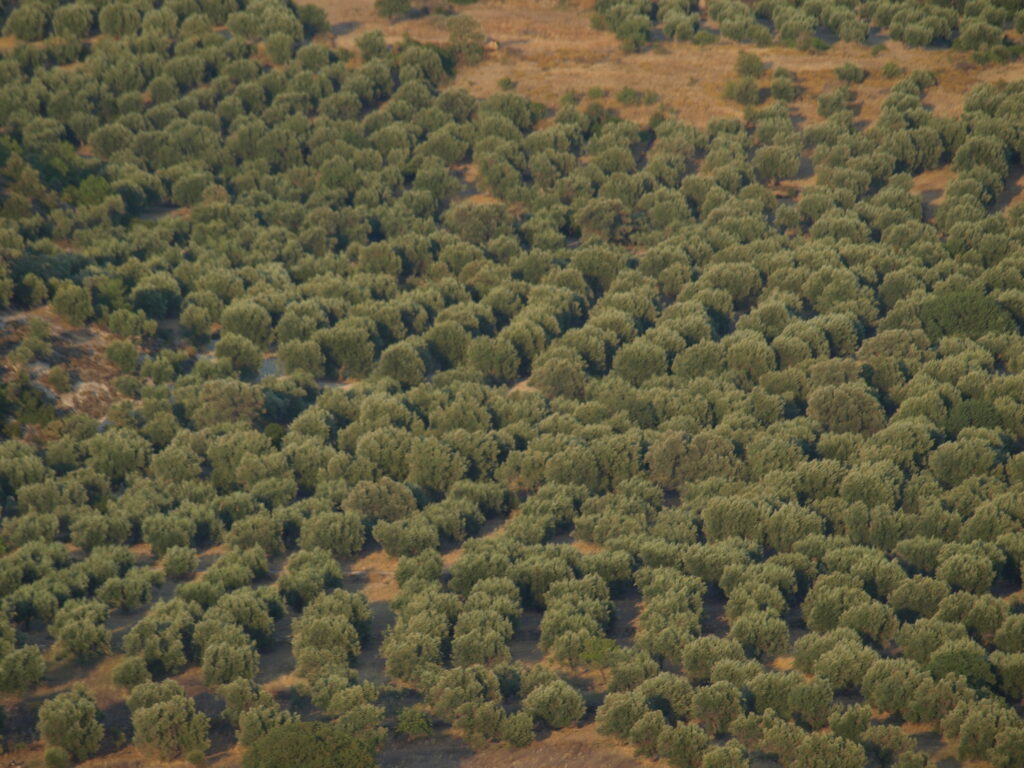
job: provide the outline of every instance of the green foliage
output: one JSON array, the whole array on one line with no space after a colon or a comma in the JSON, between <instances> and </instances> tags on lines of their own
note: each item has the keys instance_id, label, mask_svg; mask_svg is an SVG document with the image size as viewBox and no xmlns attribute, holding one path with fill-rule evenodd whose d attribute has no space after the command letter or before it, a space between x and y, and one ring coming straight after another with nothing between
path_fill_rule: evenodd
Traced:
<instances>
[{"instance_id":1,"label":"green foliage","mask_svg":"<svg viewBox=\"0 0 1024 768\"><path fill-rule=\"evenodd\" d=\"M847 62L836 68L836 75L842 82L852 84L858 84L863 82L867 76L867 71L850 62Z\"/></svg>"},{"instance_id":2,"label":"green foliage","mask_svg":"<svg viewBox=\"0 0 1024 768\"><path fill-rule=\"evenodd\" d=\"M974 291L945 291L934 295L920 306L920 319L923 330L934 342L944 337L960 335L975 339L987 333L1016 333L1017 325L1009 311L991 297Z\"/></svg>"},{"instance_id":3,"label":"green foliage","mask_svg":"<svg viewBox=\"0 0 1024 768\"><path fill-rule=\"evenodd\" d=\"M755 54L748 51L741 51L737 56L735 67L735 74L741 78L747 78L758 79L763 73L765 69L764 62Z\"/></svg>"},{"instance_id":4,"label":"green foliage","mask_svg":"<svg viewBox=\"0 0 1024 768\"><path fill-rule=\"evenodd\" d=\"M901 76L906 71L894 61L890 61L883 67L882 74L888 79L894 79Z\"/></svg>"},{"instance_id":5,"label":"green foliage","mask_svg":"<svg viewBox=\"0 0 1024 768\"><path fill-rule=\"evenodd\" d=\"M67 368L62 365L58 365L51 368L47 375L47 382L54 391L60 394L70 391L71 387L71 379Z\"/></svg>"},{"instance_id":6,"label":"green foliage","mask_svg":"<svg viewBox=\"0 0 1024 768\"><path fill-rule=\"evenodd\" d=\"M737 80L731 80L726 83L723 93L724 97L747 106L758 104L760 100L760 90L755 78L748 76L744 76Z\"/></svg>"},{"instance_id":7,"label":"green foliage","mask_svg":"<svg viewBox=\"0 0 1024 768\"><path fill-rule=\"evenodd\" d=\"M39 733L48 744L63 749L77 761L82 761L96 754L103 739L104 729L98 719L99 712L94 698L82 684L76 684L70 692L60 694L44 702L39 711Z\"/></svg>"},{"instance_id":8,"label":"green foliage","mask_svg":"<svg viewBox=\"0 0 1024 768\"><path fill-rule=\"evenodd\" d=\"M478 63L483 57L486 38L479 23L472 17L462 14L457 14L449 18L446 25L449 37L449 45L457 59L461 62L471 65Z\"/></svg>"},{"instance_id":9,"label":"green foliage","mask_svg":"<svg viewBox=\"0 0 1024 768\"><path fill-rule=\"evenodd\" d=\"M384 700L407 738L452 727L470 743L527 746L541 729L571 727L598 689L597 729L668 765L733 768L768 758L786 766L921 765L921 756L894 726L871 724L868 705L912 723L937 723L965 758L1015 765L1023 730L1010 702L1024 691L1024 643L1013 607L996 595L1014 589L1024 554L1019 516L1024 422L1020 210L1002 205L1020 159L1021 84L990 81L963 95L963 115L934 114L929 72L871 84L883 101L866 122L857 114L862 68L818 57L841 81L818 101L823 121L793 121L797 76L766 65L747 45L825 49L824 37L860 45L872 29L912 45L949 42L994 62L1016 55L1008 3L778 3L600 0L593 19L629 51L732 39L744 46L729 93L749 108L699 127L660 112L643 126L569 92L553 112L520 96L507 78L483 100L452 84L459 67L482 58L487 38L470 16L443 16L451 43L432 46L371 31L355 39L358 55L321 40L328 18L315 6L204 0L153 8L124 4L14 4L4 28L41 44L18 44L0 64L0 287L10 363L2 387L0 596L12 624L0 626L0 688L29 697L47 669L41 647L90 661L115 646L127 656L116 669L145 759L205 760L210 724L171 676L196 668L219 695L248 765L364 765L387 739ZM264 652L291 653L300 682L287 709L254 682ZM387 681L410 689L398 708L351 668L379 653ZM952 164L942 204L920 199L921 173ZM635 81L617 100L629 106L658 102ZM533 631L546 663L517 663ZM65 762L82 741L50 746L47 762ZM408 3L376 4L389 18L411 14ZM380 647L368 634L384 618Z\"/></svg>"},{"instance_id":10,"label":"green foliage","mask_svg":"<svg viewBox=\"0 0 1024 768\"><path fill-rule=\"evenodd\" d=\"M49 747L44 754L44 763L47 768L69 768L72 764L72 757L70 753L61 747Z\"/></svg>"},{"instance_id":11,"label":"green foliage","mask_svg":"<svg viewBox=\"0 0 1024 768\"><path fill-rule=\"evenodd\" d=\"M399 714L396 727L397 732L401 734L411 741L417 739L430 737L433 733L433 729L425 714L420 710L409 707L402 710Z\"/></svg>"},{"instance_id":12,"label":"green foliage","mask_svg":"<svg viewBox=\"0 0 1024 768\"><path fill-rule=\"evenodd\" d=\"M586 711L585 703L579 693L564 681L557 680L535 688L523 699L524 712L541 719L552 728L557 729L563 728L580 719Z\"/></svg>"},{"instance_id":13,"label":"green foliage","mask_svg":"<svg viewBox=\"0 0 1024 768\"><path fill-rule=\"evenodd\" d=\"M375 12L379 15L393 20L407 16L411 10L411 0L375 0L374 5Z\"/></svg>"},{"instance_id":14,"label":"green foliage","mask_svg":"<svg viewBox=\"0 0 1024 768\"><path fill-rule=\"evenodd\" d=\"M92 298L87 288L69 283L64 283L54 293L52 305L56 312L71 325L82 326L94 313Z\"/></svg>"},{"instance_id":15,"label":"green foliage","mask_svg":"<svg viewBox=\"0 0 1024 768\"><path fill-rule=\"evenodd\" d=\"M617 101L626 106L632 106L639 105L641 102L643 97L642 93L626 85L616 96Z\"/></svg>"},{"instance_id":16,"label":"green foliage","mask_svg":"<svg viewBox=\"0 0 1024 768\"><path fill-rule=\"evenodd\" d=\"M198 566L199 562L198 556L193 548L182 546L173 546L165 551L162 559L164 574L172 579L182 580L192 575Z\"/></svg>"},{"instance_id":17,"label":"green foliage","mask_svg":"<svg viewBox=\"0 0 1024 768\"><path fill-rule=\"evenodd\" d=\"M4 34L12 36L21 41L32 42L40 40L44 37L48 21L46 9L41 4L33 3L27 3L12 9L3 27Z\"/></svg>"},{"instance_id":18,"label":"green foliage","mask_svg":"<svg viewBox=\"0 0 1024 768\"><path fill-rule=\"evenodd\" d=\"M133 741L140 750L165 761L184 756L196 750L204 752L209 748L210 742L208 737L209 719L195 708L195 701L180 694L146 706L132 708Z\"/></svg>"},{"instance_id":19,"label":"green foliage","mask_svg":"<svg viewBox=\"0 0 1024 768\"><path fill-rule=\"evenodd\" d=\"M113 673L113 680L117 685L130 690L140 684L151 681L151 676L144 660L138 657L130 657L116 667Z\"/></svg>"},{"instance_id":20,"label":"green foliage","mask_svg":"<svg viewBox=\"0 0 1024 768\"><path fill-rule=\"evenodd\" d=\"M246 752L243 761L244 768L273 768L285 764L299 768L372 768L375 764L371 752L367 747L335 725L316 722L296 722L280 726L272 730L252 744Z\"/></svg>"}]
</instances>

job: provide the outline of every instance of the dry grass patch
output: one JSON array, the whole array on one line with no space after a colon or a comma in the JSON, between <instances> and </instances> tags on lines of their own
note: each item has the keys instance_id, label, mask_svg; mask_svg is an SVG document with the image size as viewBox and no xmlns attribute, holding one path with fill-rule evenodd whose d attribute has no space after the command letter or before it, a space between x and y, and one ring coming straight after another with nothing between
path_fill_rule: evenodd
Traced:
<instances>
[{"instance_id":1,"label":"dry grass patch","mask_svg":"<svg viewBox=\"0 0 1024 768\"><path fill-rule=\"evenodd\" d=\"M388 602L396 598L399 590L395 574L397 567L398 559L390 556L382 550L378 550L353 561L346 572L358 586L358 591L364 595L370 603L381 602Z\"/></svg>"},{"instance_id":2,"label":"dry grass patch","mask_svg":"<svg viewBox=\"0 0 1024 768\"><path fill-rule=\"evenodd\" d=\"M585 555L593 554L604 551L605 548L601 545L591 542L584 541L571 536L569 543L578 551Z\"/></svg>"},{"instance_id":3,"label":"dry grass patch","mask_svg":"<svg viewBox=\"0 0 1024 768\"><path fill-rule=\"evenodd\" d=\"M945 166L938 169L921 172L913 178L912 193L921 196L925 207L925 214L926 218L933 215L936 208L944 201L947 188L956 175L951 166Z\"/></svg>"},{"instance_id":4,"label":"dry grass patch","mask_svg":"<svg viewBox=\"0 0 1024 768\"><path fill-rule=\"evenodd\" d=\"M599 766L603 768L634 768L664 764L634 756L631 748L598 733L593 723L577 728L568 728L553 732L546 738L523 748L515 749L488 747L459 762L460 768L565 768L569 766Z\"/></svg>"},{"instance_id":5,"label":"dry grass patch","mask_svg":"<svg viewBox=\"0 0 1024 768\"><path fill-rule=\"evenodd\" d=\"M977 83L1024 78L1024 61L983 67L973 62L969 53L949 50L910 48L890 39L876 55L866 44L838 43L825 52L806 52L784 47L757 48L727 40L708 46L671 42L655 43L639 54L624 54L612 33L591 28L588 2L548 0L484 0L458 10L478 20L486 34L499 43L498 50L488 54L478 66L460 68L453 84L483 98L500 90L499 82L507 77L517 83L517 92L553 108L567 91L583 93L594 87L609 92L603 100L625 117L642 122L661 109L679 112L687 121L701 126L717 118L743 116L743 107L721 96L726 81L734 77L735 60L740 50L751 50L774 68L782 67L796 72L802 93L794 106L794 115L809 125L818 122L817 96L840 85L833 69L843 62L851 62L868 71L867 81L855 87L860 121L869 124L876 120L893 82L880 74L890 60L906 70L930 70L938 77L938 85L928 91L926 102L938 115L953 116L961 111L965 94ZM429 16L391 23L376 16L369 0L319 0L337 34L335 44L355 50L355 38L369 30L381 30L389 43L400 43L406 35L425 42L442 43L448 41L443 17ZM656 105L619 106L614 96L627 86L643 92L654 91L662 98ZM768 76L761 85L767 89Z\"/></svg>"}]
</instances>

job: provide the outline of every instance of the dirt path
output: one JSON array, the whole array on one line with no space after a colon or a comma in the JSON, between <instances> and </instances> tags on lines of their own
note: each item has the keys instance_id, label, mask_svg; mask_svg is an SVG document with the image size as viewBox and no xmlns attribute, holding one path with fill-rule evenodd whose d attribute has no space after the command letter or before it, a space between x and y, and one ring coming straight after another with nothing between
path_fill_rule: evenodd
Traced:
<instances>
[{"instance_id":1,"label":"dirt path","mask_svg":"<svg viewBox=\"0 0 1024 768\"><path fill-rule=\"evenodd\" d=\"M380 685L387 683L383 657L380 653L384 635L395 619L389 603L398 595L398 586L395 576L398 559L389 556L380 549L351 562L345 569L346 589L361 592L369 601L371 613L371 624L368 636L353 664L361 679Z\"/></svg>"}]
</instances>

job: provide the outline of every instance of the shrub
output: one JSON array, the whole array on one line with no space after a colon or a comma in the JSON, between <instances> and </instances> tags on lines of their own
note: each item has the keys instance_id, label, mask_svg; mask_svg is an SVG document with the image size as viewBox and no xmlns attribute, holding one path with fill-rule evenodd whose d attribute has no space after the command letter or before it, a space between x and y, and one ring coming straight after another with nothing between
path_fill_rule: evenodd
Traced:
<instances>
[{"instance_id":1,"label":"shrub","mask_svg":"<svg viewBox=\"0 0 1024 768\"><path fill-rule=\"evenodd\" d=\"M581 695L565 681L557 680L535 688L526 697L523 702L524 711L543 720L551 727L555 729L563 728L580 719L586 713L586 706Z\"/></svg>"},{"instance_id":2,"label":"shrub","mask_svg":"<svg viewBox=\"0 0 1024 768\"><path fill-rule=\"evenodd\" d=\"M47 375L47 381L53 390L59 394L68 392L71 388L71 382L70 375L66 366L62 365L52 366Z\"/></svg>"},{"instance_id":3,"label":"shrub","mask_svg":"<svg viewBox=\"0 0 1024 768\"><path fill-rule=\"evenodd\" d=\"M265 42L267 53L273 63L279 65L285 64L292 59L295 45L292 37L287 34L278 32L270 35L266 38Z\"/></svg>"},{"instance_id":4,"label":"shrub","mask_svg":"<svg viewBox=\"0 0 1024 768\"><path fill-rule=\"evenodd\" d=\"M756 81L750 77L744 77L737 80L731 80L726 83L724 90L724 97L747 106L758 104L760 97L759 88Z\"/></svg>"},{"instance_id":5,"label":"shrub","mask_svg":"<svg viewBox=\"0 0 1024 768\"><path fill-rule=\"evenodd\" d=\"M84 760L96 754L103 739L104 730L98 719L99 712L94 698L82 684L76 684L70 692L61 694L44 702L39 711L39 731L44 740L52 745L63 749L77 761Z\"/></svg>"},{"instance_id":6,"label":"shrub","mask_svg":"<svg viewBox=\"0 0 1024 768\"><path fill-rule=\"evenodd\" d=\"M71 325L82 326L93 314L93 306L91 294L87 288L69 283L64 283L57 289L52 302L54 310Z\"/></svg>"},{"instance_id":7,"label":"shrub","mask_svg":"<svg viewBox=\"0 0 1024 768\"><path fill-rule=\"evenodd\" d=\"M374 9L378 15L394 20L407 16L411 10L411 0L375 0L374 5Z\"/></svg>"},{"instance_id":8,"label":"shrub","mask_svg":"<svg viewBox=\"0 0 1024 768\"><path fill-rule=\"evenodd\" d=\"M124 2L117 2L104 5L100 11L98 19L100 32L105 35L120 37L133 34L138 30L141 22L141 16L138 10L131 4Z\"/></svg>"},{"instance_id":9,"label":"shrub","mask_svg":"<svg viewBox=\"0 0 1024 768\"><path fill-rule=\"evenodd\" d=\"M151 681L151 675L145 662L141 657L130 657L116 667L113 673L113 680L117 685L130 690L140 684Z\"/></svg>"},{"instance_id":10,"label":"shrub","mask_svg":"<svg viewBox=\"0 0 1024 768\"><path fill-rule=\"evenodd\" d=\"M953 290L937 293L921 305L919 313L923 330L935 342L943 337L960 335L975 338L988 333L1017 333L1017 326L1011 313L994 299L978 291L966 290Z\"/></svg>"},{"instance_id":11,"label":"shrub","mask_svg":"<svg viewBox=\"0 0 1024 768\"><path fill-rule=\"evenodd\" d=\"M797 95L797 89L795 76L792 72L782 69L777 69L772 78L770 86L771 93L773 97L781 101L794 101Z\"/></svg>"},{"instance_id":12,"label":"shrub","mask_svg":"<svg viewBox=\"0 0 1024 768\"><path fill-rule=\"evenodd\" d=\"M431 736L433 732L431 725L424 712L415 708L409 707L402 710L399 714L396 728L397 732L401 734L410 740L414 740Z\"/></svg>"},{"instance_id":13,"label":"shrub","mask_svg":"<svg viewBox=\"0 0 1024 768\"><path fill-rule=\"evenodd\" d=\"M48 20L46 11L42 3L27 2L17 5L11 12L3 28L4 35L12 36L21 41L30 42L42 40L45 35Z\"/></svg>"},{"instance_id":14,"label":"shrub","mask_svg":"<svg viewBox=\"0 0 1024 768\"><path fill-rule=\"evenodd\" d=\"M750 78L755 80L761 76L765 70L765 66L762 60L755 54L746 51L742 51L738 54L735 66L735 72L741 78Z\"/></svg>"},{"instance_id":15,"label":"shrub","mask_svg":"<svg viewBox=\"0 0 1024 768\"><path fill-rule=\"evenodd\" d=\"M468 64L477 64L483 57L486 38L479 23L470 16L459 14L449 18L447 25L449 36L449 45L457 58L461 61Z\"/></svg>"},{"instance_id":16,"label":"shrub","mask_svg":"<svg viewBox=\"0 0 1024 768\"><path fill-rule=\"evenodd\" d=\"M318 722L294 722L274 728L250 746L243 757L243 768L279 768L286 765L295 768L373 768L375 764L372 753L368 747L336 725Z\"/></svg>"},{"instance_id":17,"label":"shrub","mask_svg":"<svg viewBox=\"0 0 1024 768\"><path fill-rule=\"evenodd\" d=\"M639 105L643 98L642 93L626 85L617 95L617 99L622 105L631 106Z\"/></svg>"},{"instance_id":18,"label":"shrub","mask_svg":"<svg viewBox=\"0 0 1024 768\"><path fill-rule=\"evenodd\" d=\"M867 78L867 71L850 62L848 62L836 68L835 72L840 81L845 83L856 84L862 83Z\"/></svg>"},{"instance_id":19,"label":"shrub","mask_svg":"<svg viewBox=\"0 0 1024 768\"><path fill-rule=\"evenodd\" d=\"M135 370L138 364L138 353L134 344L128 341L118 341L112 343L107 349L106 356L118 369L124 373L129 373Z\"/></svg>"},{"instance_id":20,"label":"shrub","mask_svg":"<svg viewBox=\"0 0 1024 768\"><path fill-rule=\"evenodd\" d=\"M165 761L183 756L197 750L204 752L209 748L209 720L205 715L197 711L194 700L178 695L150 705L134 709L132 713L132 723L135 745L144 752L151 753Z\"/></svg>"}]
</instances>

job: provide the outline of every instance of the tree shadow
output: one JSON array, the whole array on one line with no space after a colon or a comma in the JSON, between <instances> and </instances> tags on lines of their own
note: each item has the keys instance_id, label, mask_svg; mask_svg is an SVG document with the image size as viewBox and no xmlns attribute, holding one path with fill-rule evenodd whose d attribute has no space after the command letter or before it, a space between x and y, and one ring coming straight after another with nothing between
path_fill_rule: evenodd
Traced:
<instances>
[{"instance_id":1,"label":"tree shadow","mask_svg":"<svg viewBox=\"0 0 1024 768\"><path fill-rule=\"evenodd\" d=\"M409 742L395 740L387 743L377 755L377 765L381 768L420 768L425 765L434 768L455 768L474 755L474 751L464 742L450 735L436 735L428 739Z\"/></svg>"},{"instance_id":2,"label":"tree shadow","mask_svg":"<svg viewBox=\"0 0 1024 768\"><path fill-rule=\"evenodd\" d=\"M943 194L945 190L937 189L923 191L920 195L923 209L923 215L926 220L933 218L936 212L938 206L936 202Z\"/></svg>"},{"instance_id":3,"label":"tree shadow","mask_svg":"<svg viewBox=\"0 0 1024 768\"><path fill-rule=\"evenodd\" d=\"M509 646L513 660L528 663L535 663L541 660L544 654L539 645L542 612L534 609L526 609L516 622L515 630L509 641Z\"/></svg>"},{"instance_id":4,"label":"tree shadow","mask_svg":"<svg viewBox=\"0 0 1024 768\"><path fill-rule=\"evenodd\" d=\"M881 27L871 27L865 40L864 44L868 46L872 46L884 44L890 40L889 35L885 34Z\"/></svg>"},{"instance_id":5,"label":"tree shadow","mask_svg":"<svg viewBox=\"0 0 1024 768\"><path fill-rule=\"evenodd\" d=\"M291 611L287 611L283 617L276 623L273 637L270 646L260 653L260 665L254 681L260 685L264 685L294 671L295 663L291 642L293 615Z\"/></svg>"},{"instance_id":6,"label":"tree shadow","mask_svg":"<svg viewBox=\"0 0 1024 768\"><path fill-rule=\"evenodd\" d=\"M811 157L801 156L799 169L795 178L799 180L812 178L815 174L814 164Z\"/></svg>"},{"instance_id":7,"label":"tree shadow","mask_svg":"<svg viewBox=\"0 0 1024 768\"><path fill-rule=\"evenodd\" d=\"M382 646L385 634L388 628L394 624L395 615L387 601L382 600L370 602L371 624L366 639L363 644L359 655L353 660L352 665L362 679L378 685L387 684L388 678L385 669L385 661L381 653Z\"/></svg>"},{"instance_id":8,"label":"tree shadow","mask_svg":"<svg viewBox=\"0 0 1024 768\"><path fill-rule=\"evenodd\" d=\"M635 622L641 614L641 606L642 598L639 591L634 586L630 586L612 600L614 607L614 617L608 636L613 639L620 645L629 647L633 645L635 637Z\"/></svg>"},{"instance_id":9,"label":"tree shadow","mask_svg":"<svg viewBox=\"0 0 1024 768\"><path fill-rule=\"evenodd\" d=\"M1019 165L1011 169L1007 181L1003 189L997 197L993 205L994 211L999 211L1008 207L1024 190L1024 165Z\"/></svg>"},{"instance_id":10,"label":"tree shadow","mask_svg":"<svg viewBox=\"0 0 1024 768\"><path fill-rule=\"evenodd\" d=\"M333 34L341 36L348 35L361 26L360 22L351 21L349 22L341 22L333 25L330 29Z\"/></svg>"},{"instance_id":11,"label":"tree shadow","mask_svg":"<svg viewBox=\"0 0 1024 768\"><path fill-rule=\"evenodd\" d=\"M728 633L728 623L725 616L726 597L719 587L711 584L704 596L703 607L701 618L701 634L723 637Z\"/></svg>"}]
</instances>

